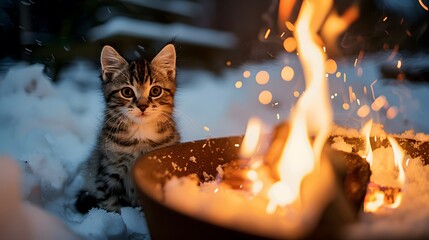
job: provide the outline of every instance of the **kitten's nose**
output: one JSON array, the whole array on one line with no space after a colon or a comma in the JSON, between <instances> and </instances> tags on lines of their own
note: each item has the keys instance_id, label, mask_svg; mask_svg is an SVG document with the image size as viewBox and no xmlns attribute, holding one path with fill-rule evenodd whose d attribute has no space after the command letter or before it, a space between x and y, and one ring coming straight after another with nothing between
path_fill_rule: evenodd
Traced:
<instances>
[{"instance_id":1,"label":"kitten's nose","mask_svg":"<svg viewBox=\"0 0 429 240\"><path fill-rule=\"evenodd\" d=\"M137 107L142 111L140 112L143 112L147 109L145 108L148 108L147 99L143 98L138 98L136 102L135 103Z\"/></svg>"},{"instance_id":2,"label":"kitten's nose","mask_svg":"<svg viewBox=\"0 0 429 240\"><path fill-rule=\"evenodd\" d=\"M137 104L137 107L142 111L140 112L144 112L148 106L147 104Z\"/></svg>"}]
</instances>

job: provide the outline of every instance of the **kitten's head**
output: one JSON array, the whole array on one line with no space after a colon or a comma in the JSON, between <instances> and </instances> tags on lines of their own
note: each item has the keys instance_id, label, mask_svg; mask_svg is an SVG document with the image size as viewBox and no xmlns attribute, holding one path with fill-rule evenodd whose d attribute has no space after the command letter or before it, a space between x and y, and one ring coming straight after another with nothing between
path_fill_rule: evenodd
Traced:
<instances>
[{"instance_id":1,"label":"kitten's head","mask_svg":"<svg viewBox=\"0 0 429 240\"><path fill-rule=\"evenodd\" d=\"M101 59L103 90L108 110L112 110L117 114L121 114L136 123L143 123L163 116L167 117L172 114L174 106L174 96L176 89L175 77L176 55L174 45L168 43L150 62L144 59L127 62L114 48L105 45L101 53Z\"/></svg>"}]
</instances>

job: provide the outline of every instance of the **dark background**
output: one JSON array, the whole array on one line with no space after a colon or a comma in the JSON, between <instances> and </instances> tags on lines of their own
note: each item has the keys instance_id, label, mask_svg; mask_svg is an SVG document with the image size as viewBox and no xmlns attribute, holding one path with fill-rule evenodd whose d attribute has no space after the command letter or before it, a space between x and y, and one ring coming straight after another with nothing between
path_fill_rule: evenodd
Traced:
<instances>
[{"instance_id":1,"label":"dark background","mask_svg":"<svg viewBox=\"0 0 429 240\"><path fill-rule=\"evenodd\" d=\"M228 33L236 37L237 41L229 47L208 46L203 43L193 43L181 41L180 37L176 38L179 57L178 67L194 67L210 69L215 72L221 71L229 60L232 68L248 61L262 61L268 58L275 58L278 53L283 51L281 33L276 30L277 8L278 0L134 0L120 1L98 0L89 1L81 0L0 0L0 59L10 59L31 62L40 62L46 65L46 73L55 80L59 69L77 58L85 58L97 63L100 50L104 44L112 45L129 58L135 58L146 52L150 55L176 36L171 36L164 39L121 33L113 34L108 37L95 40L88 37L93 28L107 23L116 17L123 16L131 19L157 23L167 26L174 23L179 23L188 26ZM424 11L417 1L385 0L363 0L358 2L362 12L357 22L351 25L338 42L344 56L356 54L361 50L372 52L392 49L396 46L412 53L428 51L428 13ZM355 1L336 1L335 6L341 12ZM268 26L273 30L268 39L262 38ZM298 0L294 11L299 9L300 2ZM388 22L381 21L388 15ZM164 31L162 27L158 31Z\"/></svg>"}]
</instances>

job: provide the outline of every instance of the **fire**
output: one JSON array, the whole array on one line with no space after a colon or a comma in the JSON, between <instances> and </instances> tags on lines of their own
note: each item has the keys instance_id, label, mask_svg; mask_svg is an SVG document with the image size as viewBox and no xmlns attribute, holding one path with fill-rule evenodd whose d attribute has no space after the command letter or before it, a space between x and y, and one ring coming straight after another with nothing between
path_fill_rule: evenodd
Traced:
<instances>
[{"instance_id":1,"label":"fire","mask_svg":"<svg viewBox=\"0 0 429 240\"><path fill-rule=\"evenodd\" d=\"M323 147L330 131L332 120L332 111L329 100L327 80L325 74L325 67L326 57L321 47L315 41L318 32L324 19L330 10L333 1L307 1L302 4L299 16L296 23L294 32L298 45L299 58L302 64L306 83L306 89L304 94L299 99L295 108L292 113L290 132L276 169L280 177L279 181L272 185L268 192L269 202L266 209L268 213L273 213L278 206L283 207L291 204L298 200L300 196L300 189L303 178L315 170L318 166ZM313 145L310 142L310 137L314 137Z\"/></svg>"},{"instance_id":2,"label":"fire","mask_svg":"<svg viewBox=\"0 0 429 240\"><path fill-rule=\"evenodd\" d=\"M258 118L250 118L248 122L247 128L242 143L240 150L240 154L242 158L248 159L252 157L257 151L259 146L260 137L261 133L262 123Z\"/></svg>"},{"instance_id":3,"label":"fire","mask_svg":"<svg viewBox=\"0 0 429 240\"><path fill-rule=\"evenodd\" d=\"M404 152L397 142L392 136L388 136L388 140L393 150L394 156L394 161L395 165L398 170L398 175L396 181L398 186L383 187L373 183L368 185L368 190L367 194L365 198L364 211L367 212L377 212L381 208L388 208L393 209L399 207L402 201L402 191L405 185L406 178L405 176L405 172L403 167L403 163L405 156Z\"/></svg>"},{"instance_id":4,"label":"fire","mask_svg":"<svg viewBox=\"0 0 429 240\"><path fill-rule=\"evenodd\" d=\"M371 167L372 165L373 157L371 144L370 141L370 136L373 123L373 121L371 118L370 120L366 122L361 130L365 137L365 155L363 156L370 165Z\"/></svg>"},{"instance_id":5,"label":"fire","mask_svg":"<svg viewBox=\"0 0 429 240\"><path fill-rule=\"evenodd\" d=\"M394 154L394 159L395 165L398 169L399 172L398 175L397 181L403 186L405 182L405 174L403 166L403 160L405 156L404 152L397 142L393 137L389 136L388 138L389 142L392 147Z\"/></svg>"}]
</instances>

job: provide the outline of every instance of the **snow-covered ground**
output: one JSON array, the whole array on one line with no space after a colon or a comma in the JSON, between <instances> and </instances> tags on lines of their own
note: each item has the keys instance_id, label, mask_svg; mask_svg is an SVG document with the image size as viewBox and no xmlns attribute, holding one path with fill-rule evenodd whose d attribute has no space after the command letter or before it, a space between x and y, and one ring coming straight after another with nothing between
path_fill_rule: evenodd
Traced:
<instances>
[{"instance_id":1,"label":"snow-covered ground","mask_svg":"<svg viewBox=\"0 0 429 240\"><path fill-rule=\"evenodd\" d=\"M57 232L48 231L42 235L44 239L56 239L58 231L64 236L92 239L123 238L150 239L144 217L137 208L123 208L120 214L94 209L84 215L75 212L72 207L75 193L83 181L77 170L79 165L84 161L94 143L103 108L102 102L98 67L84 61L77 62L63 71L57 84L53 84L43 73L43 66L15 63L4 76L0 76L0 155L10 156L17 161L0 160L0 210L5 206L18 209L16 202L21 196L24 207L34 209L20 215L13 211L7 213L0 211L0 239L3 233L4 219L31 222L28 226L28 237L37 228L53 229L49 225L37 224L43 216L54 221ZM304 83L296 55L281 55L278 59L259 64L244 64L239 69L226 68L219 76L203 70L178 69L180 86L177 95L177 106L176 113L183 141L213 137L243 134L248 118L258 116L264 121L268 128L288 118L290 109L296 101L295 92L303 93ZM338 61L339 76L329 75L330 89L336 124L359 129L365 121L372 117L378 122L383 123L388 133L399 133L413 128L416 132L429 133L429 111L424 110L429 98L429 84L414 85L381 79L378 73L378 64L387 60L387 55L381 53L374 56L366 56L354 67L355 58ZM358 109L366 104L370 106L379 95L384 95L388 103L377 112L373 110L364 118L357 116ZM429 169L413 164L420 177L415 188L423 192L429 192L429 184L424 180L429 179ZM287 64L295 69L293 81L284 81L281 77L281 70ZM269 90L274 98L270 104L262 105L257 98L262 90ZM256 83L255 76L261 70L269 72L269 82L263 85ZM5 198L19 183L19 178L21 182L20 192L16 191L16 198ZM429 213L424 211L420 213L419 222L429 222ZM391 107L398 109L398 113L394 118L385 116ZM429 209L428 201L419 201L419 207ZM371 219L358 226L362 228L371 224ZM14 171L14 163L18 163L21 173ZM385 228L381 227L381 233L389 226L389 222L383 222ZM358 100L349 102L353 92ZM422 226L421 231L429 237L428 232ZM242 82L241 88L236 87L237 80ZM344 110L343 103L349 103L349 108ZM249 70L250 76L242 74Z\"/></svg>"}]
</instances>

